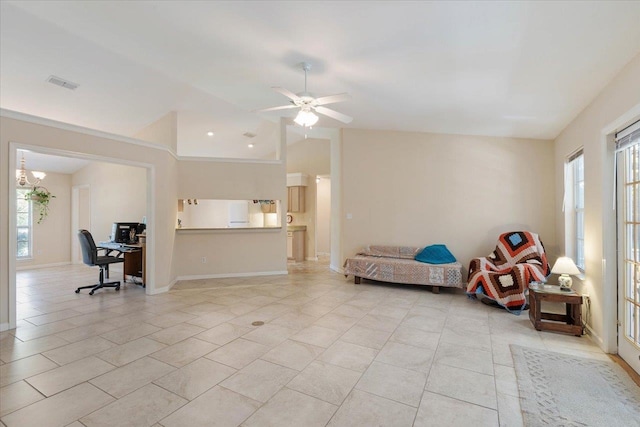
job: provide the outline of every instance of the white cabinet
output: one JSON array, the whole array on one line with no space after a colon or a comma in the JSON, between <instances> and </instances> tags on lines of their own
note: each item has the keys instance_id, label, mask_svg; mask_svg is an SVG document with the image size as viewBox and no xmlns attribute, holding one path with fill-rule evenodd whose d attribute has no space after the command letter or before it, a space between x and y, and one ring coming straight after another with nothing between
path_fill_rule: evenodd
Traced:
<instances>
[{"instance_id":1,"label":"white cabinet","mask_svg":"<svg viewBox=\"0 0 640 427\"><path fill-rule=\"evenodd\" d=\"M293 259L293 232L287 232L287 258L289 259Z\"/></svg>"}]
</instances>

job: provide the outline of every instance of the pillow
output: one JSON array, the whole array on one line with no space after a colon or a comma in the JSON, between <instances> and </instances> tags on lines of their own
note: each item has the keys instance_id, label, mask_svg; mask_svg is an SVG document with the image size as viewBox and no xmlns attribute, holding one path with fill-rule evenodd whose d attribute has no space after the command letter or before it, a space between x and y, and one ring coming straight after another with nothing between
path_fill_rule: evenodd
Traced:
<instances>
[{"instance_id":1,"label":"pillow","mask_svg":"<svg viewBox=\"0 0 640 427\"><path fill-rule=\"evenodd\" d=\"M415 260L420 262L434 264L444 264L456 262L456 259L446 247L446 246L442 244L438 244L425 247L422 251L415 256Z\"/></svg>"}]
</instances>

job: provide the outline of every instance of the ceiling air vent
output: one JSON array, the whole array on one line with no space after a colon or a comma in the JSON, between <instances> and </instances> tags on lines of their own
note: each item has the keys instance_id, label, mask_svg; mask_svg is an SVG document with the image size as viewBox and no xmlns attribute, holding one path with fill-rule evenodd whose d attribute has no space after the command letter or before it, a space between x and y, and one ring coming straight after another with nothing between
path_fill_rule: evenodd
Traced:
<instances>
[{"instance_id":1,"label":"ceiling air vent","mask_svg":"<svg viewBox=\"0 0 640 427\"><path fill-rule=\"evenodd\" d=\"M71 82L55 76L51 75L47 80L47 82L72 90L75 90L79 85L75 83Z\"/></svg>"},{"instance_id":2,"label":"ceiling air vent","mask_svg":"<svg viewBox=\"0 0 640 427\"><path fill-rule=\"evenodd\" d=\"M246 132L242 135L249 138L253 138L257 135L254 133L250 132Z\"/></svg>"}]
</instances>

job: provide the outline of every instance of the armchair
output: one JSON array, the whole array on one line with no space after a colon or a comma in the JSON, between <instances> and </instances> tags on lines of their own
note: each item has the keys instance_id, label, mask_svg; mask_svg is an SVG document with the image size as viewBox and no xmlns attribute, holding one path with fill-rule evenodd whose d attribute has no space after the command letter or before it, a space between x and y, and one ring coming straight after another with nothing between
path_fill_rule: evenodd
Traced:
<instances>
[{"instance_id":1,"label":"armchair","mask_svg":"<svg viewBox=\"0 0 640 427\"><path fill-rule=\"evenodd\" d=\"M514 314L519 314L526 306L526 293L529 283L536 281L545 281L550 273L550 269L542 242L537 234L523 231L503 233L499 238L495 249L490 256L472 259L470 263L467 287L467 294L473 298L481 295L492 300Z\"/></svg>"},{"instance_id":2,"label":"armchair","mask_svg":"<svg viewBox=\"0 0 640 427\"><path fill-rule=\"evenodd\" d=\"M124 259L117 256L99 256L97 251L105 249L96 247L94 240L90 232L84 229L79 231L78 234L82 251L84 264L91 266L97 266L100 268L99 283L93 285L78 287L75 292L79 293L81 289L85 289L92 288L88 295L93 295L96 290L107 287L113 287L117 292L120 287L120 281L104 282L105 270L108 278L109 266L111 264L124 262Z\"/></svg>"}]
</instances>

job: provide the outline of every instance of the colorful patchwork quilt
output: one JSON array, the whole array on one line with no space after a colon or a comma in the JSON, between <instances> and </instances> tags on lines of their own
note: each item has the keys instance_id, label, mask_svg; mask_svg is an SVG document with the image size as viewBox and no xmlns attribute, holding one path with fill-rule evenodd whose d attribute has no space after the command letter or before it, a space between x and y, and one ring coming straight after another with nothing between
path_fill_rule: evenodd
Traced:
<instances>
[{"instance_id":1,"label":"colorful patchwork quilt","mask_svg":"<svg viewBox=\"0 0 640 427\"><path fill-rule=\"evenodd\" d=\"M550 269L542 242L537 234L523 231L518 231L501 234L496 248L489 257L476 258L470 261L467 289L467 294L473 298L478 294L483 294L511 312L519 315L526 304L526 293L529 283L536 281L546 281L546 277L550 274Z\"/></svg>"}]
</instances>

